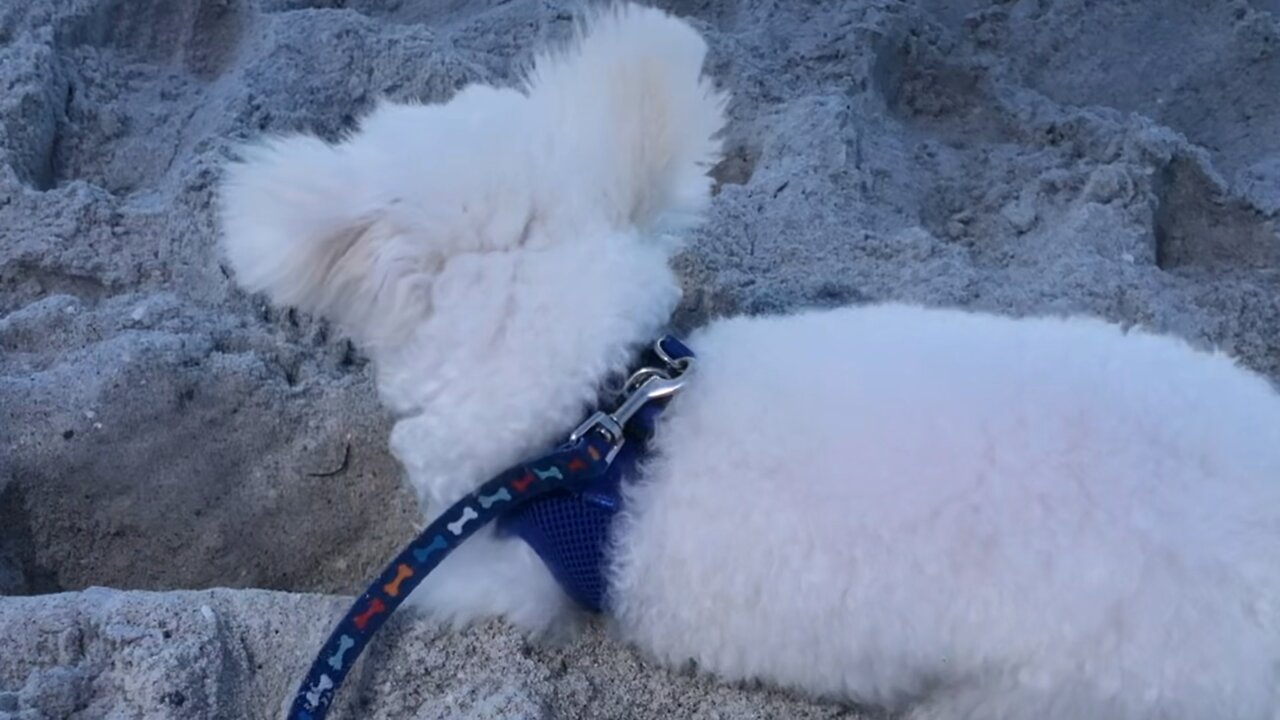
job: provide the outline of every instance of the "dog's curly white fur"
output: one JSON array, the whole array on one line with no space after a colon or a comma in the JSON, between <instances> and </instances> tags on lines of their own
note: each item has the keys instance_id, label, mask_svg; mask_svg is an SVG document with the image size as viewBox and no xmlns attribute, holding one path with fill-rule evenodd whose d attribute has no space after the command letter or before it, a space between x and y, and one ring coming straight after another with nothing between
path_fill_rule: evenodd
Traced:
<instances>
[{"instance_id":1,"label":"dog's curly white fur","mask_svg":"<svg viewBox=\"0 0 1280 720\"><path fill-rule=\"evenodd\" d=\"M1180 341L1081 318L1010 318L897 304L715 322L689 338L700 359L696 380L670 407L615 532L610 581L613 621L622 636L669 664L692 662L727 679L759 679L825 696L908 708L913 717L1029 720L1095 718L1276 720L1280 713L1280 400L1266 381L1219 354L1197 351ZM338 321L374 358L381 396L398 417L390 442L430 513L437 512L499 470L562 439L610 377L665 325L680 295L669 261L676 233L697 219L709 200L708 168L718 157L725 98L701 75L705 44L690 26L657 10L623 6L596 15L568 50L542 56L521 90L472 86L440 106L383 104L341 145L295 135L254 145L227 173L222 214L227 253L244 287ZM497 614L532 632L560 627L575 611L538 558L521 542L483 532L461 547L414 595L423 608L459 623Z\"/></svg>"}]
</instances>

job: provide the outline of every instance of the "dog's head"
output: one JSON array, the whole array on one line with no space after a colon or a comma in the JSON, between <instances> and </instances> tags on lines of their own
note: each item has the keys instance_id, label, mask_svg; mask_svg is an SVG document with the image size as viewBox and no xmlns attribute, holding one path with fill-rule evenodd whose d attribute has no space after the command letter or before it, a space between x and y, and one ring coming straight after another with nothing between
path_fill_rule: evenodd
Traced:
<instances>
[{"instance_id":1,"label":"dog's head","mask_svg":"<svg viewBox=\"0 0 1280 720\"><path fill-rule=\"evenodd\" d=\"M520 89L469 86L447 103L432 105L381 104L351 137L336 145L308 136L277 137L245 147L224 178L221 213L225 251L243 288L266 293L272 301L328 317L370 352L382 373L417 374L451 364L461 374L500 353L518 354L531 374L541 370L533 356L554 346L556 358L573 357L581 373L606 368L662 327L678 299L678 287L667 264L671 235L697 219L709 201L709 168L718 158L725 100L701 74L706 44L690 26L658 10L624 5L591 17L569 48L541 56Z\"/></svg>"}]
</instances>

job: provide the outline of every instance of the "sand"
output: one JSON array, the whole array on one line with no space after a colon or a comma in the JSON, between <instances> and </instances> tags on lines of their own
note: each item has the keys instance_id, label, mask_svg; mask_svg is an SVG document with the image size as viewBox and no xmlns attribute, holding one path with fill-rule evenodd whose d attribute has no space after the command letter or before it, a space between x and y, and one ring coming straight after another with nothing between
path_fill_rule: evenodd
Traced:
<instances>
[{"instance_id":1,"label":"sand","mask_svg":"<svg viewBox=\"0 0 1280 720\"><path fill-rule=\"evenodd\" d=\"M513 83L537 43L564 39L580 4L570 0L56 0L0 3L0 596L0 718L272 718L345 603L415 531L416 512L386 446L388 419L376 402L366 360L329 326L297 312L278 312L236 289L215 248L214 186L232 142L266 131L308 130L336 138L380 97L442 101L468 82ZM677 321L686 329L715 316L896 300L1023 314L1081 312L1177 334L1280 379L1280 3L1275 0L861 0L663 0L704 30L712 47L709 71L735 94L712 214L677 262L687 293ZM452 634L405 616L382 641L342 697L363 707L335 716L368 718L521 717L874 717L857 711L653 667L597 630L563 648L532 647L496 624Z\"/></svg>"}]
</instances>

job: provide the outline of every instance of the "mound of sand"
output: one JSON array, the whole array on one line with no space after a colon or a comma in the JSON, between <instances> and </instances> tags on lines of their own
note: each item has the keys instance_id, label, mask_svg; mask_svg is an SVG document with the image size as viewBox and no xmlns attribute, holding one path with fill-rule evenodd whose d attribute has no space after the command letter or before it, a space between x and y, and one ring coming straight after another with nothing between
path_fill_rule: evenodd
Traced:
<instances>
[{"instance_id":1,"label":"mound of sand","mask_svg":"<svg viewBox=\"0 0 1280 720\"><path fill-rule=\"evenodd\" d=\"M469 82L511 83L537 43L564 39L579 5L571 0L190 0L33 0L0 5L0 596L0 709L0 718L252 718L273 716L345 602L414 531L415 508L386 449L387 429L363 359L325 324L236 291L214 248L213 189L231 142L267 131L305 129L335 138L381 96L443 100ZM1227 350L1258 369L1280 378L1280 37L1275 0L1168 3L1161 0L871 0L831 2L664 0L663 5L704 27L712 47L710 71L736 95L711 218L678 261L687 295L678 320L689 327L715 315L894 299L1021 313L1085 312L1163 330ZM406 617L382 641L343 697L362 706L347 717L855 717L850 711L651 668L598 632L565 648L531 648L496 625L449 635Z\"/></svg>"}]
</instances>

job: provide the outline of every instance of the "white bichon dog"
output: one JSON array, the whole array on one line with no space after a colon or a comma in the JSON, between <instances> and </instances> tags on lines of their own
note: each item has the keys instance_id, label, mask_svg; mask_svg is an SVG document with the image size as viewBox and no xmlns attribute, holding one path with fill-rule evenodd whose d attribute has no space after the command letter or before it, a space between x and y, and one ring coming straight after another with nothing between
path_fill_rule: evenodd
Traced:
<instances>
[{"instance_id":1,"label":"white bichon dog","mask_svg":"<svg viewBox=\"0 0 1280 720\"><path fill-rule=\"evenodd\" d=\"M665 663L696 665L727 680L756 679L826 697L897 707L920 719L1280 719L1280 399L1266 381L1222 356L1089 319L1019 319L895 304L713 322L688 338L699 369L665 412L639 476L627 481L606 570L610 619L624 638ZM623 6L598 14L570 49L541 57L522 90L472 86L441 106L383 104L341 145L298 135L257 144L228 173L224 194L225 249L244 288L337 321L373 357L382 398L398 418L390 443L430 512L437 513L499 471L561 442L610 379L661 333L678 301L671 236L695 222L710 200L707 169L718 157L725 100L701 74L706 45L690 26L657 10ZM423 608L458 623L498 614L528 631L545 631L576 615L574 603L528 544L488 528L461 546L414 595Z\"/></svg>"}]
</instances>

